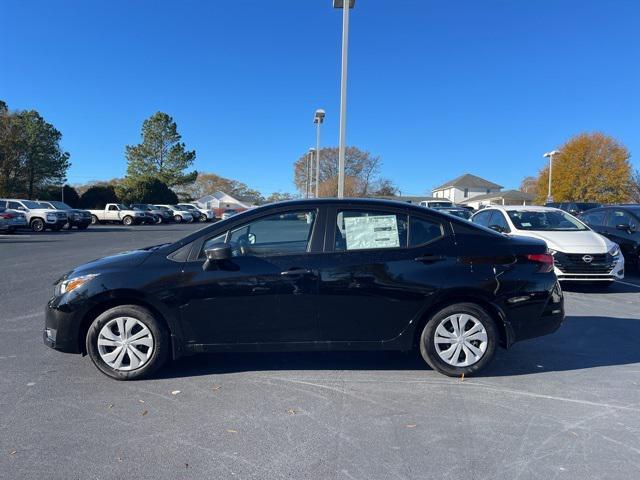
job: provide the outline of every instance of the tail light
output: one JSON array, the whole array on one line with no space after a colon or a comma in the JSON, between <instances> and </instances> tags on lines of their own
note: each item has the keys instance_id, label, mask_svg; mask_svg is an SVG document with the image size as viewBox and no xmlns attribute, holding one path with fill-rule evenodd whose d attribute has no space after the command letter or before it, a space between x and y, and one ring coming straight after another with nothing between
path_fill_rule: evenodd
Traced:
<instances>
[{"instance_id":1,"label":"tail light","mask_svg":"<svg viewBox=\"0 0 640 480\"><path fill-rule=\"evenodd\" d=\"M0 218L6 219L10 219L14 217L13 216L11 213L0 213Z\"/></svg>"},{"instance_id":2,"label":"tail light","mask_svg":"<svg viewBox=\"0 0 640 480\"><path fill-rule=\"evenodd\" d=\"M552 272L554 267L554 259L552 255L548 253L542 254L529 254L525 256L528 260L539 264L538 271L545 273Z\"/></svg>"}]
</instances>

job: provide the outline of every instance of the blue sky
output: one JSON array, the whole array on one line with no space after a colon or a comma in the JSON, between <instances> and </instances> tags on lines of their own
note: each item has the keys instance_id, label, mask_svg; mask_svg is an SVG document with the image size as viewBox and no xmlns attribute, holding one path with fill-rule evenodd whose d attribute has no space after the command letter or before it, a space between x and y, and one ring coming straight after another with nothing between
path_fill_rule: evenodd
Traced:
<instances>
[{"instance_id":1,"label":"blue sky","mask_svg":"<svg viewBox=\"0 0 640 480\"><path fill-rule=\"evenodd\" d=\"M141 121L160 109L173 116L188 148L197 150L196 168L240 180L264 192L293 190L292 163L316 141L312 115L319 106L327 111L322 144L335 146L338 142L341 13L331 8L331 0L154 1L130 0L90 1L0 1L3 46L0 50L0 96L14 109L37 109L63 133L63 147L72 154L71 183L122 176L126 167L124 145L138 143ZM517 186L524 175L535 174L544 162L541 154L558 146L576 132L599 130L614 136L630 148L634 165L640 167L640 2L633 0L600 1L578 0L440 0L357 0L350 24L348 143L382 156L384 175L394 180L405 194L422 194L435 185L468 171L509 187Z\"/></svg>"}]
</instances>

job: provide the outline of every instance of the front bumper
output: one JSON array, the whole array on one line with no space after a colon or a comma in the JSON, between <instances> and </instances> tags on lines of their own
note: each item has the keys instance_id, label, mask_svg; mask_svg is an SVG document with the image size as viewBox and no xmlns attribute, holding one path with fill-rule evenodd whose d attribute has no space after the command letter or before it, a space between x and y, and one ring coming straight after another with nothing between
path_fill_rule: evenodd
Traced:
<instances>
[{"instance_id":1,"label":"front bumper","mask_svg":"<svg viewBox=\"0 0 640 480\"><path fill-rule=\"evenodd\" d=\"M66 311L56 306L54 297L49 302L45 310L45 327L43 333L43 340L45 344L51 348L68 353L81 353L81 347L78 335L79 333L81 316L78 312L71 310Z\"/></svg>"},{"instance_id":2,"label":"front bumper","mask_svg":"<svg viewBox=\"0 0 640 480\"><path fill-rule=\"evenodd\" d=\"M62 227L67 224L69 220L68 219L67 217L58 217L54 220L50 220L49 218L45 218L45 225L47 228L56 227Z\"/></svg>"},{"instance_id":3,"label":"front bumper","mask_svg":"<svg viewBox=\"0 0 640 480\"><path fill-rule=\"evenodd\" d=\"M78 218L69 218L68 222L70 227L83 227L87 226L91 224L91 217L82 217Z\"/></svg>"},{"instance_id":4,"label":"front bumper","mask_svg":"<svg viewBox=\"0 0 640 480\"><path fill-rule=\"evenodd\" d=\"M573 265L568 265L566 261L563 264L556 261L554 268L556 275L560 281L573 282L611 282L624 279L625 269L625 261L623 255L616 257L612 257L605 262L594 264L586 264L578 268Z\"/></svg>"}]
</instances>

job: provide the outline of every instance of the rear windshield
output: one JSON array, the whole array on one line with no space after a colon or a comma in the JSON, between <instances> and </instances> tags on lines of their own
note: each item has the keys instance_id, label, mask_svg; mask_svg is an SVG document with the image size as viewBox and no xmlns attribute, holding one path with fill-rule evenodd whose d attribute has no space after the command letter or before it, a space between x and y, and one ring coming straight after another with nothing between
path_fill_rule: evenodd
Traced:
<instances>
[{"instance_id":1,"label":"rear windshield","mask_svg":"<svg viewBox=\"0 0 640 480\"><path fill-rule=\"evenodd\" d=\"M579 231L588 230L588 228L578 220L564 211L557 210L543 211L511 210L507 212L511 220L517 229L521 230L538 231Z\"/></svg>"}]
</instances>

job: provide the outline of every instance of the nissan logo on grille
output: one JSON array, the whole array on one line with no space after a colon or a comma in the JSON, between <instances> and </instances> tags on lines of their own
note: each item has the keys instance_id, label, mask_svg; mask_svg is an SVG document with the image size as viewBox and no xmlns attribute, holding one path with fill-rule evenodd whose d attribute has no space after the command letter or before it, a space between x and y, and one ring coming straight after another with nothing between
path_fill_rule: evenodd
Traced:
<instances>
[{"instance_id":1,"label":"nissan logo on grille","mask_svg":"<svg viewBox=\"0 0 640 480\"><path fill-rule=\"evenodd\" d=\"M582 258L582 260L586 263L590 264L593 260L593 257L590 255L584 255Z\"/></svg>"}]
</instances>

